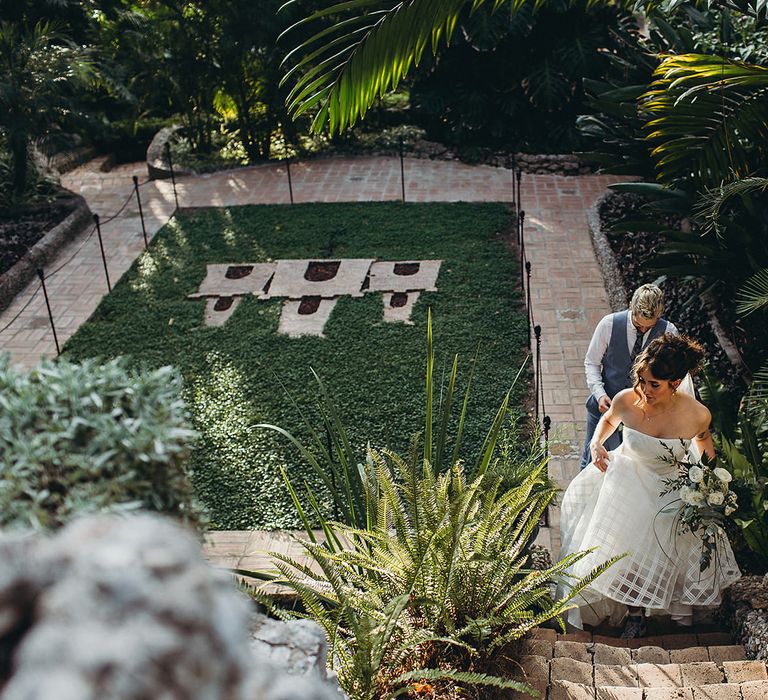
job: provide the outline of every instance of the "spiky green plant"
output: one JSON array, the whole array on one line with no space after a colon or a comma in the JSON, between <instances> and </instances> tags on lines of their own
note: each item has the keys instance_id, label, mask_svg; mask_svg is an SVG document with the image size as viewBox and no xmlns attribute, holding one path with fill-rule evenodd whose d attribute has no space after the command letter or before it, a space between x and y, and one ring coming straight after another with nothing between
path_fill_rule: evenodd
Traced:
<instances>
[{"instance_id":1,"label":"spiky green plant","mask_svg":"<svg viewBox=\"0 0 768 700\"><path fill-rule=\"evenodd\" d=\"M459 462L442 475L415 448L406 460L390 451L369 451L366 481L370 527L364 529L323 521L328 542L301 541L312 563L307 566L285 555L273 553L278 575L238 573L271 578L296 592L309 616L323 626L330 643L329 658L345 691L355 698L392 697L408 679L441 679L463 684L485 684L531 691L518 681L489 675L503 651L532 628L565 612L572 598L614 562L610 561L595 569L587 578L574 582L568 596L552 601L549 587L586 553L571 554L546 571L529 569L527 547L531 534L555 491L535 488L547 463L544 459L518 487L502 493L497 479L483 471L470 480Z\"/></svg>"},{"instance_id":2,"label":"spiky green plant","mask_svg":"<svg viewBox=\"0 0 768 700\"><path fill-rule=\"evenodd\" d=\"M522 459L528 473L515 473L516 484L505 491L501 484L508 470L498 468L500 461L514 462L507 438L500 459L494 456L508 411L509 391L505 396L483 444L466 472L459 449L469 389L464 398L451 451L449 433L458 361L454 361L438 410L434 410L434 357L430 315L428 329L425 426L423 438L416 435L406 458L388 450L368 449L364 463L355 467L332 401L322 384L323 414L330 441L345 451L335 467L339 485L355 484L356 497L339 497L341 516L355 515L345 523L333 522L324 515L314 494L308 488L306 496L325 537L319 542L295 488L285 480L309 539L301 542L311 563L306 565L284 554L273 553L276 572L236 571L240 575L282 584L300 597L307 615L322 625L330 642L329 659L345 691L355 699L391 697L407 692L411 679L532 691L526 684L493 674L500 660L526 632L549 619L557 619L569 606L569 601L614 561L593 569L588 577L571 583L570 593L559 601L551 598L551 585L564 577L569 567L587 553L572 554L545 571L530 569L528 551L534 530L557 489L546 477L547 455L537 450ZM323 469L322 461L284 430L279 429L295 443L317 471ZM325 458L331 457L318 432L313 439Z\"/></svg>"}]
</instances>

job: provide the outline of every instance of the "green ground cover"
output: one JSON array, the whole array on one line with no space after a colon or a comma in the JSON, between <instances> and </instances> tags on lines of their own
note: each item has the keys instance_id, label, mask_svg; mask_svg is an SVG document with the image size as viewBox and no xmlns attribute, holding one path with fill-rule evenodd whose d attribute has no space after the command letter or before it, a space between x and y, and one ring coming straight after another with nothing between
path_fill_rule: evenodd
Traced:
<instances>
[{"instance_id":1,"label":"green ground cover","mask_svg":"<svg viewBox=\"0 0 768 700\"><path fill-rule=\"evenodd\" d=\"M366 444L404 451L412 434L423 425L427 308L433 310L437 376L449 371L453 353L460 353L461 377L468 378L473 356L477 355L463 443L468 455L475 451L525 356L525 317L520 311L517 263L501 238L512 226L509 209L497 204L434 204L369 203L328 205L254 206L182 212L158 233L149 251L139 257L90 319L66 345L65 354L72 359L126 354L147 367L175 364L184 376L186 396L201 437L192 457L193 482L216 528L287 528L299 524L278 469L283 464L296 484L304 479L317 488L317 480L283 436L251 427L265 421L303 434L297 405L312 422L317 390L310 371L312 367L331 390L362 458ZM246 298L222 328L203 327L204 301L186 299L203 281L208 263L250 263L282 258L335 258L368 257L384 260L443 259L435 293L422 293L412 315L413 325L383 322L381 293L339 300L325 328L325 337L290 338L276 332L282 301ZM525 382L516 387L512 405L520 404Z\"/></svg>"}]
</instances>

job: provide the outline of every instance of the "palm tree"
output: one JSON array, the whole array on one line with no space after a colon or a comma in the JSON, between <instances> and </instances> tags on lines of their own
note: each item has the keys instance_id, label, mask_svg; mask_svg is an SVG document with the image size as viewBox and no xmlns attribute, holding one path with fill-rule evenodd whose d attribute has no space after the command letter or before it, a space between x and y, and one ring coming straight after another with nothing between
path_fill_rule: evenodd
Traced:
<instances>
[{"instance_id":1,"label":"palm tree","mask_svg":"<svg viewBox=\"0 0 768 700\"><path fill-rule=\"evenodd\" d=\"M486 5L498 10L508 0L348 0L344 0L319 10L292 26L286 33L308 24L320 26L319 30L288 54L286 61L293 64L284 79L295 83L287 99L288 107L294 118L308 111L316 111L312 126L314 132L320 132L327 124L331 133L338 133L362 118L377 98L396 86L421 59L426 48L430 46L434 53L442 42L449 44L461 16L466 11L473 12ZM526 4L526 0L512 0L510 11L515 12ZM539 7L547 0L533 0L534 9ZM295 4L301 0L289 0L286 6Z\"/></svg>"},{"instance_id":2,"label":"palm tree","mask_svg":"<svg viewBox=\"0 0 768 700\"><path fill-rule=\"evenodd\" d=\"M0 132L7 144L11 160L11 183L13 198L22 199L26 190L29 171L29 149L32 138L46 135L54 126L63 124L73 116L74 108L72 89L75 85L90 81L95 74L86 49L72 45L60 32L47 23L38 23L28 32L19 25L2 21L0 25Z\"/></svg>"}]
</instances>

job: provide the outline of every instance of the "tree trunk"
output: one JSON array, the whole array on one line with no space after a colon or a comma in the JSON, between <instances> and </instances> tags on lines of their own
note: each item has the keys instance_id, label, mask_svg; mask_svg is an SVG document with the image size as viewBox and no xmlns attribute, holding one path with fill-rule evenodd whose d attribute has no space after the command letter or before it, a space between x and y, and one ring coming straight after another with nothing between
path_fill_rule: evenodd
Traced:
<instances>
[{"instance_id":1,"label":"tree trunk","mask_svg":"<svg viewBox=\"0 0 768 700\"><path fill-rule=\"evenodd\" d=\"M21 199L26 191L26 184L28 169L28 137L26 133L16 133L12 134L9 140L10 150L12 162L12 180L13 192L16 197Z\"/></svg>"}]
</instances>

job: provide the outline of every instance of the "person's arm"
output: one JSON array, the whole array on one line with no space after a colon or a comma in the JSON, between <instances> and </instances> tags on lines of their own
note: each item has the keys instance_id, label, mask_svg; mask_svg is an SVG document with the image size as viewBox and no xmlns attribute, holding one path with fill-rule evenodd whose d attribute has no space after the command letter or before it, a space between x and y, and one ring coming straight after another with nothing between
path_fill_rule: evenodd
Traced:
<instances>
[{"instance_id":1,"label":"person's arm","mask_svg":"<svg viewBox=\"0 0 768 700\"><path fill-rule=\"evenodd\" d=\"M700 454L705 455L711 459L714 459L716 455L712 438L709 428L711 421L711 415L708 409L702 406L703 410L699 430L693 439L696 446Z\"/></svg>"},{"instance_id":2,"label":"person's arm","mask_svg":"<svg viewBox=\"0 0 768 700\"><path fill-rule=\"evenodd\" d=\"M605 413L601 417L596 427L590 446L590 453L594 464L600 471L605 472L608 466L608 452L603 444L617 429L622 421L620 415L625 400L622 395L625 392L621 392L615 398Z\"/></svg>"},{"instance_id":3,"label":"person's arm","mask_svg":"<svg viewBox=\"0 0 768 700\"><path fill-rule=\"evenodd\" d=\"M594 332L585 357L584 364L587 383L591 393L597 401L601 412L605 411L610 405L611 400L606 393L602 376L602 363L610 341L612 318L610 315L601 319Z\"/></svg>"}]
</instances>

